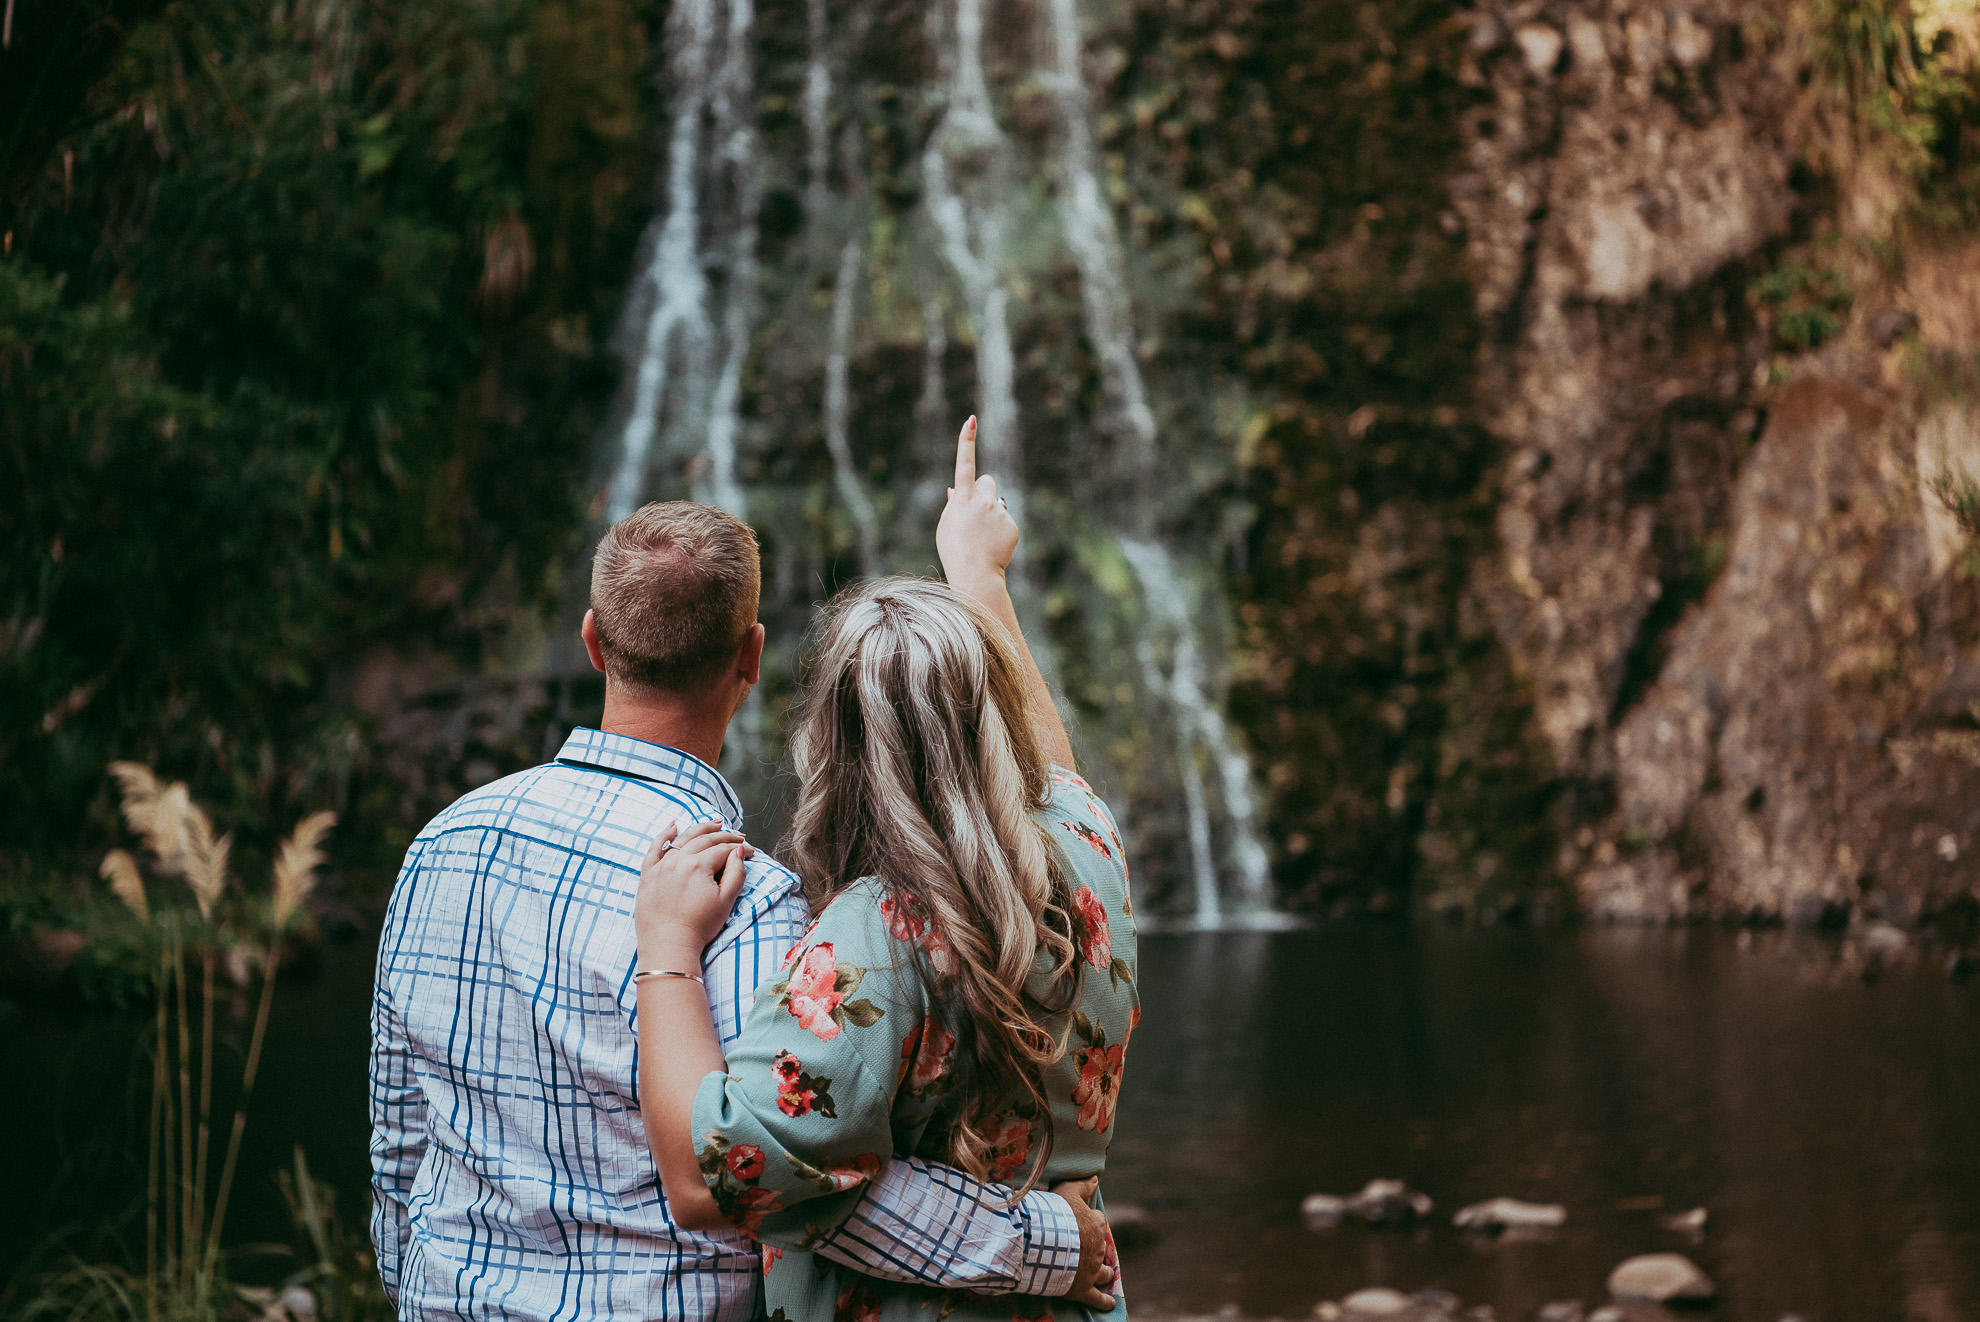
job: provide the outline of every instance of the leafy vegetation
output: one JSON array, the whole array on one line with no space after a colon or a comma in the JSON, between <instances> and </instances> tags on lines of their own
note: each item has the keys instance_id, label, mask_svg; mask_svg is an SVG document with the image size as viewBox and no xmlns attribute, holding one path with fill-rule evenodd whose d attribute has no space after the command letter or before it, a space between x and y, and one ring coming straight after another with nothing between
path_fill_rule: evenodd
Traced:
<instances>
[{"instance_id":1,"label":"leafy vegetation","mask_svg":"<svg viewBox=\"0 0 1980 1322\"><path fill-rule=\"evenodd\" d=\"M1750 284L1747 297L1771 310L1774 340L1786 352L1807 352L1839 335L1853 299L1844 273L1840 269L1817 267L1789 261L1767 272Z\"/></svg>"},{"instance_id":2,"label":"leafy vegetation","mask_svg":"<svg viewBox=\"0 0 1980 1322\"><path fill-rule=\"evenodd\" d=\"M233 836L219 833L183 783L165 783L139 763L116 763L110 769L121 785L124 823L142 841L148 865L120 847L106 854L100 871L143 935L153 961L143 1267L80 1259L47 1275L25 1303L20 1316L164 1322L211 1322L253 1303L264 1322L385 1315L374 1278L355 1261L325 1192L310 1178L300 1150L284 1192L312 1250L310 1265L284 1283L284 1292L236 1284L222 1238L285 943L316 883L334 814L318 811L302 821L276 851L266 892L249 895L235 880L231 860ZM236 1107L216 1170L215 1086L219 976L224 968L243 988L258 984Z\"/></svg>"},{"instance_id":3,"label":"leafy vegetation","mask_svg":"<svg viewBox=\"0 0 1980 1322\"><path fill-rule=\"evenodd\" d=\"M172 3L132 34L24 194L0 261L0 452L8 516L0 524L0 903L15 911L69 891L79 843L101 836L112 816L97 770L112 757L137 758L197 782L240 827L245 852L266 854L275 822L325 805L343 809L357 827L344 861L386 866L408 827L367 767L365 726L335 679L382 639L413 640L472 668L503 626L548 598L579 509L584 452L614 376L602 348L644 205L647 12L630 0L511 0L466 8L391 0L367 4Z\"/></svg>"},{"instance_id":4,"label":"leafy vegetation","mask_svg":"<svg viewBox=\"0 0 1980 1322\"><path fill-rule=\"evenodd\" d=\"M1953 519L1964 539L1959 565L1961 573L1968 579L1980 579L1980 483L1966 470L1949 468L1939 471L1927 480L1927 489Z\"/></svg>"}]
</instances>

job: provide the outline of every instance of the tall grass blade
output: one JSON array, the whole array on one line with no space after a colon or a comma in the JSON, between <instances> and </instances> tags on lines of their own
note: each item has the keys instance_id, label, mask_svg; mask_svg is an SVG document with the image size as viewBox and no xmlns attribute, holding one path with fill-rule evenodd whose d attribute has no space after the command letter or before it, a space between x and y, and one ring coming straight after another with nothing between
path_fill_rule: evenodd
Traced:
<instances>
[{"instance_id":1,"label":"tall grass blade","mask_svg":"<svg viewBox=\"0 0 1980 1322\"><path fill-rule=\"evenodd\" d=\"M105 856L99 869L99 875L110 882L111 891L133 914L141 925L150 925L150 912L141 874L134 858L124 849L112 849Z\"/></svg>"}]
</instances>

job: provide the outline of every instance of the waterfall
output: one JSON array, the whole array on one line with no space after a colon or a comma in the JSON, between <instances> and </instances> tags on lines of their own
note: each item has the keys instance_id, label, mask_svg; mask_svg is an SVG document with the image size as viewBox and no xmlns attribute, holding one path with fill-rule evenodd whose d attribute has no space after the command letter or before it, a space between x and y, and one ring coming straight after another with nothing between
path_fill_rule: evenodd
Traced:
<instances>
[{"instance_id":1,"label":"waterfall","mask_svg":"<svg viewBox=\"0 0 1980 1322\"><path fill-rule=\"evenodd\" d=\"M995 120L982 64L982 0L957 0L954 53L943 52L944 71L953 90L946 112L930 138L922 160L927 209L939 235L942 253L961 285L976 346L978 382L978 469L993 473L1015 521L1025 526L1025 504L1019 479L1023 466L1004 268L1001 176L1009 173L1008 145ZM1019 594L1020 619L1040 670L1056 689L1059 676L1056 656L1037 607L1041 587L1021 543L1011 568L1023 590ZM951 180L951 161L975 163L981 177L975 188L956 189ZM972 206L964 197L983 193L985 200Z\"/></svg>"},{"instance_id":2,"label":"waterfall","mask_svg":"<svg viewBox=\"0 0 1980 1322\"><path fill-rule=\"evenodd\" d=\"M1079 275L1086 332L1098 362L1107 412L1101 424L1116 444L1114 470L1124 476L1126 520L1145 529L1153 520L1155 502L1151 482L1158 477L1157 428L1133 346L1131 307L1121 272L1121 247L1112 214L1101 192L1094 165L1090 105L1081 65L1081 46L1075 0L1050 0L1063 191L1062 222ZM1269 903L1269 862L1257 826L1249 762L1234 740L1211 692L1196 626L1182 593L1173 556L1160 542L1145 534L1117 536L1118 546L1137 578L1148 613L1147 627L1167 633L1171 658L1169 674L1161 674L1152 639L1144 635L1136 647L1146 689L1167 704L1176 739L1177 774L1183 789L1198 925L1215 926L1224 920L1211 843L1206 789L1197 759L1199 751L1214 764L1231 837L1230 851L1241 908L1257 912Z\"/></svg>"},{"instance_id":3,"label":"waterfall","mask_svg":"<svg viewBox=\"0 0 1980 1322\"><path fill-rule=\"evenodd\" d=\"M881 572L881 561L878 517L858 475L851 452L848 433L848 353L856 290L861 267L861 244L857 237L847 240L841 254L833 300L824 392L825 430L840 495L853 514L859 538L862 571L869 574Z\"/></svg>"},{"instance_id":4,"label":"waterfall","mask_svg":"<svg viewBox=\"0 0 1980 1322\"><path fill-rule=\"evenodd\" d=\"M1061 209L1062 224L1078 270L1087 335L1099 364L1110 432L1116 443L1115 470L1135 476L1141 485L1156 474L1156 426L1132 344L1131 308L1121 275L1120 243L1111 211L1102 196L1094 167L1090 108L1081 65L1081 46L1074 0L1050 0L1056 70L1053 81L1060 114L1061 169L1066 197ZM1145 518L1152 512L1144 498L1135 512Z\"/></svg>"},{"instance_id":5,"label":"waterfall","mask_svg":"<svg viewBox=\"0 0 1980 1322\"><path fill-rule=\"evenodd\" d=\"M629 515L647 495L649 472L663 427L702 452L695 471L695 496L744 516L747 502L739 478L737 436L742 373L748 354L757 294L757 230L762 186L754 123L756 115L751 44L753 0L727 0L720 65L712 70L718 23L713 0L682 0L670 14L668 31L671 108L663 205L641 243L646 262L628 303L625 348L631 385L615 437L608 439L609 473L601 512L607 525ZM712 258L701 249L701 230L708 226L726 237ZM710 289L710 266L722 274L720 291ZM703 120L711 120L705 158ZM720 322L709 309L719 294Z\"/></svg>"},{"instance_id":6,"label":"waterfall","mask_svg":"<svg viewBox=\"0 0 1980 1322\"><path fill-rule=\"evenodd\" d=\"M1070 672L1097 727L1081 739L1091 753L1146 761L1172 803L1185 854L1178 897L1201 927L1269 922L1269 875L1249 764L1227 718L1205 617L1223 609L1215 567L1171 531L1179 500L1163 485L1173 446L1139 359L1128 265L1095 138L1095 91L1085 80L1078 0L1048 0L1035 11L1044 68L1015 72L1045 92L1058 124L1041 161L1035 133L1005 132L986 67L985 0L942 0L925 11L935 60L909 112L864 94L853 73L874 59L866 34L895 39L860 7L839 15L823 0L806 0L804 45L755 68L754 0L676 0L666 30L669 115L658 214L647 229L620 339L628 367L615 426L602 436L605 517L624 517L656 486L687 478L694 498L775 521L763 603L782 640L806 612L849 523L863 573L880 572L906 550L881 511L932 531L962 410L945 375L952 341L966 340L974 357L980 469L995 475L1026 537L1011 571L1032 652L1055 689ZM1100 463L1075 465L1069 490L1028 494L1026 476L1060 469L1043 447L1065 443L1057 420L1027 467L1025 418L1037 429L1058 410L1020 397L1018 338L1068 362L1084 342L1095 366ZM765 690L738 714L722 764L750 793L774 744L780 661L770 662ZM808 445L763 452L763 473L744 488L750 419L781 435L816 387L830 470L819 493ZM1097 549L1119 571L1113 594L1072 593L1058 566ZM913 437L886 477L863 464L862 437ZM918 174L917 215L867 183L871 164L897 183L902 169ZM1100 671L1064 671L1046 623L1048 589L1057 637L1081 640ZM854 397L854 358L871 350L879 398ZM1070 265L1079 313L1061 317L1056 293ZM788 116L766 117L759 87L790 96ZM1027 506L1070 526L1029 529ZM820 493L844 520L811 522ZM936 122L920 142L911 136L932 108ZM1042 174L1055 182L1051 194L1028 186ZM799 241L784 216L802 210Z\"/></svg>"},{"instance_id":7,"label":"waterfall","mask_svg":"<svg viewBox=\"0 0 1980 1322\"><path fill-rule=\"evenodd\" d=\"M688 369L690 395L697 394L695 376L705 369L705 346L708 339L707 290L698 245L702 121L709 97L709 64L714 35L712 0L684 0L671 11L668 24L669 68L673 105L667 153L665 203L641 243L648 260L628 304L629 340L626 355L633 366L631 394L615 444L602 518L609 525L629 515L641 501L669 378L670 360L678 348Z\"/></svg>"},{"instance_id":8,"label":"waterfall","mask_svg":"<svg viewBox=\"0 0 1980 1322\"><path fill-rule=\"evenodd\" d=\"M1124 536L1117 543L1135 576L1152 623L1162 625L1172 644L1167 676L1155 664L1153 644L1143 639L1142 669L1150 688L1168 700L1170 717L1175 726L1180 776L1184 786L1198 903L1196 918L1199 925L1218 926L1227 918L1218 903L1214 864L1210 862L1206 815L1200 828L1198 808L1204 790L1196 758L1200 752L1216 768L1232 837L1230 848L1241 906L1255 917L1241 920L1257 926L1270 897L1269 861L1258 831L1248 760L1237 746L1213 697L1202 650L1175 564L1167 549L1156 543Z\"/></svg>"}]
</instances>

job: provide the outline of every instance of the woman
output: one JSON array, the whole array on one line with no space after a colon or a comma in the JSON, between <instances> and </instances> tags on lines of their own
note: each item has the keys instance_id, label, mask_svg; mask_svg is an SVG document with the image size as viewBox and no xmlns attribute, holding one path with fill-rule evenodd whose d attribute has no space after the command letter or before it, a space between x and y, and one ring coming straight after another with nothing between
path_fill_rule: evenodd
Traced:
<instances>
[{"instance_id":1,"label":"woman","mask_svg":"<svg viewBox=\"0 0 1980 1322\"><path fill-rule=\"evenodd\" d=\"M765 1242L767 1307L794 1322L933 1322L946 1315L1069 1321L1094 1310L1066 1299L988 1299L860 1276L803 1250L850 1215L865 1185L894 1156L921 1156L1018 1189L1097 1177L1105 1162L1127 1040L1139 1015L1135 946L1123 851L1109 812L1073 772L1070 743L1020 631L1003 576L1019 537L990 477L974 474L975 418L959 437L957 476L936 537L949 585L895 578L845 592L830 607L791 738L801 788L785 859L804 877L817 919L758 1002L725 1063L697 981L659 974L641 982L641 1105L671 1208L684 1225L714 1212ZM709 823L657 841L642 879L636 915L642 970L693 971L742 883L742 838ZM1104 1310L1113 1297L1088 1289L1083 1296Z\"/></svg>"}]
</instances>

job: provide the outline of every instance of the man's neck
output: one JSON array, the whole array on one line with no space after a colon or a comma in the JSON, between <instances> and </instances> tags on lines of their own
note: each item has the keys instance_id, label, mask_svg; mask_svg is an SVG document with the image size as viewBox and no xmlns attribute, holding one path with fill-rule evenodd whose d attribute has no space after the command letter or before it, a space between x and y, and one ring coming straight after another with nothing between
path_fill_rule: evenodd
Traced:
<instances>
[{"instance_id":1,"label":"man's neck","mask_svg":"<svg viewBox=\"0 0 1980 1322\"><path fill-rule=\"evenodd\" d=\"M620 734L675 748L693 755L709 765L717 767L729 720L722 703L705 699L687 700L664 696L628 695L608 683L601 728L608 733Z\"/></svg>"}]
</instances>

